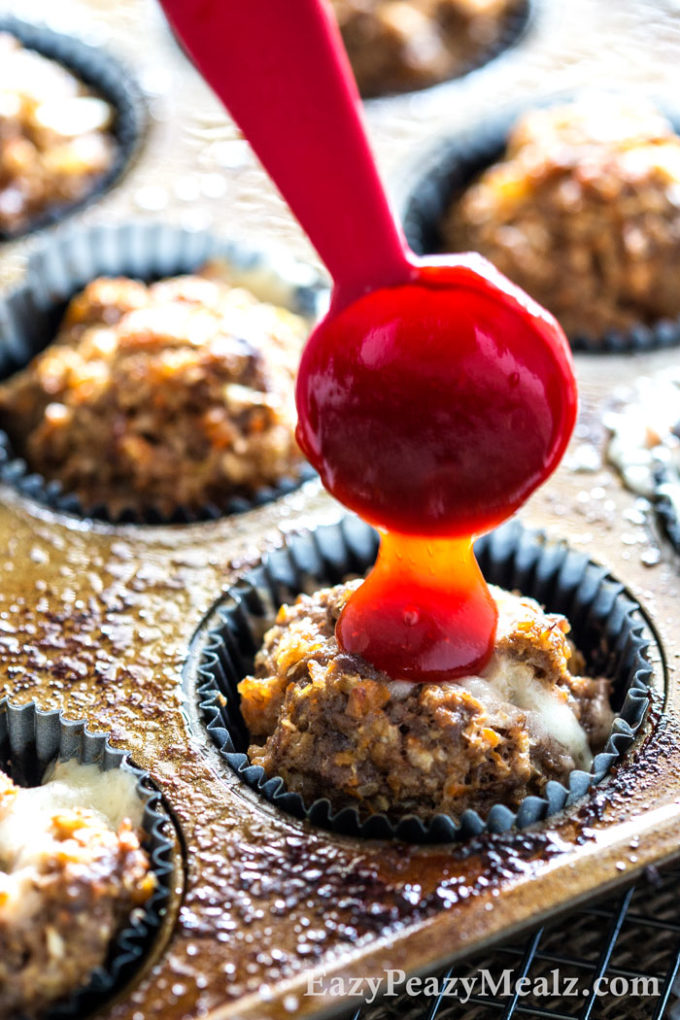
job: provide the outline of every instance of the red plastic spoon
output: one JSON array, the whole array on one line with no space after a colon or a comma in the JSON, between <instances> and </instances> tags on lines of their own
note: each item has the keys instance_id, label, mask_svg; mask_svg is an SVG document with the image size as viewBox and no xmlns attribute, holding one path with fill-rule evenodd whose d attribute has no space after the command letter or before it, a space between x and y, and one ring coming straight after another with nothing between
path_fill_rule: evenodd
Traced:
<instances>
[{"instance_id":1,"label":"red plastic spoon","mask_svg":"<svg viewBox=\"0 0 680 1020\"><path fill-rule=\"evenodd\" d=\"M557 321L477 255L418 260L408 249L391 213L362 126L358 94L336 25L322 0L162 0L163 6L202 74L227 106L309 236L334 279L331 310L311 336L302 357L297 385L298 441L332 495L390 534L384 536L376 568L344 609L337 630L340 643L395 676L416 680L444 680L480 669L492 651L497 612L472 555L472 537L506 519L557 466L572 432L576 413L576 390L569 348Z\"/></svg>"}]
</instances>

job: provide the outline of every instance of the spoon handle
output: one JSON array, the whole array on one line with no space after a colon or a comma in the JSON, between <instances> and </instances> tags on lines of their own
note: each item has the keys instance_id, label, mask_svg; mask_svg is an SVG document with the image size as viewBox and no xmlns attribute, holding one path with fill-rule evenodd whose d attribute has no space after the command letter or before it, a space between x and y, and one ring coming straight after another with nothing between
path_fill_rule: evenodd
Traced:
<instances>
[{"instance_id":1,"label":"spoon handle","mask_svg":"<svg viewBox=\"0 0 680 1020\"><path fill-rule=\"evenodd\" d=\"M363 125L358 92L338 30L326 0L199 0L160 0L170 20L207 82L227 107L310 238L335 281L334 307L338 308L371 289L403 283L414 275L405 241L393 217L374 162Z\"/></svg>"}]
</instances>

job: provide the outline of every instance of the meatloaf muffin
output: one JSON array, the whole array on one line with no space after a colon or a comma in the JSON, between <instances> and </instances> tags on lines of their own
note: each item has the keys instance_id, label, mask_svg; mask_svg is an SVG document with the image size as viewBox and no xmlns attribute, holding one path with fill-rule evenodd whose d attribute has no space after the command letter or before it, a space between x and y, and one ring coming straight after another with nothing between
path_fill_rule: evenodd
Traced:
<instances>
[{"instance_id":1,"label":"meatloaf muffin","mask_svg":"<svg viewBox=\"0 0 680 1020\"><path fill-rule=\"evenodd\" d=\"M444 226L445 246L450 250L477 250L557 316L568 335L598 338L608 329L622 329L680 314L680 288L676 285L680 258L680 141L665 118L646 103L613 96L596 97L527 113L512 128L504 158L490 167L454 202Z\"/></svg>"},{"instance_id":2,"label":"meatloaf muffin","mask_svg":"<svg viewBox=\"0 0 680 1020\"><path fill-rule=\"evenodd\" d=\"M252 740L248 756L270 776L279 775L308 802L327 796L335 809L354 806L362 816L382 811L395 820L412 813L426 819L440 812L457 819L469 807L483 814L497 801L515 809L527 794L540 794L549 780L564 781L573 768L589 769L593 754L605 744L612 720L608 680L583 676L584 662L567 637L569 625L564 617L543 612L535 601L492 587L499 611L499 622L493 658L480 675L440 684L415 684L381 674L360 658L342 653L335 638L335 622L359 580L300 597L294 605L282 607L255 660L255 673L239 684L242 714Z\"/></svg>"},{"instance_id":3,"label":"meatloaf muffin","mask_svg":"<svg viewBox=\"0 0 680 1020\"><path fill-rule=\"evenodd\" d=\"M41 214L52 207L72 203L84 197L112 166L116 150L116 142L110 130L114 119L114 109L63 66L23 47L11 34L0 33L0 232L13 233L24 229Z\"/></svg>"},{"instance_id":4,"label":"meatloaf muffin","mask_svg":"<svg viewBox=\"0 0 680 1020\"><path fill-rule=\"evenodd\" d=\"M0 424L31 468L77 495L86 509L103 503L114 516L129 507L141 514L152 508L167 515L179 507L197 511L208 504L223 505L233 496L246 495L298 472L303 459L295 443L294 376L306 329L303 319L283 309L260 302L248 291L207 275L178 277L149 285L130 279L98 278L71 301L56 340L19 373L0 386Z\"/></svg>"},{"instance_id":5,"label":"meatloaf muffin","mask_svg":"<svg viewBox=\"0 0 680 1020\"><path fill-rule=\"evenodd\" d=\"M0 1017L39 1018L47 1012L50 1006L86 984L93 970L105 962L112 940L134 910L147 902L156 885L147 854L141 847L138 834L142 815L133 777L123 771L100 772L96 766L71 762L57 766L52 778L42 786L30 789L18 788L0 771Z\"/></svg>"},{"instance_id":6,"label":"meatloaf muffin","mask_svg":"<svg viewBox=\"0 0 680 1020\"><path fill-rule=\"evenodd\" d=\"M510 13L520 7L519 0L331 0L361 93L366 97L388 92L397 92L424 87L462 73L498 42Z\"/></svg>"}]
</instances>

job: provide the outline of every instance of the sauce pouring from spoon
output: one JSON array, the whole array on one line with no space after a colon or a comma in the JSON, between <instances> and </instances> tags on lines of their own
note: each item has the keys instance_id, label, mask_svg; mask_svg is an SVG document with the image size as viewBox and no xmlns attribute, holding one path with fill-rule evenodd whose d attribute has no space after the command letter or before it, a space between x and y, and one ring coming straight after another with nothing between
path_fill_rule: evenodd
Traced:
<instances>
[{"instance_id":1,"label":"sauce pouring from spoon","mask_svg":"<svg viewBox=\"0 0 680 1020\"><path fill-rule=\"evenodd\" d=\"M565 450L575 423L577 401L571 354L563 332L552 316L475 254L419 259L410 251L390 209L364 132L358 90L326 0L162 0L163 8L201 73L229 110L308 235L334 280L330 309L309 338L301 359L297 385L298 442L331 494L382 530L377 564L343 609L336 631L340 645L397 679L438 682L480 671L492 653L498 611L471 551L474 537L507 519L554 470Z\"/></svg>"}]
</instances>

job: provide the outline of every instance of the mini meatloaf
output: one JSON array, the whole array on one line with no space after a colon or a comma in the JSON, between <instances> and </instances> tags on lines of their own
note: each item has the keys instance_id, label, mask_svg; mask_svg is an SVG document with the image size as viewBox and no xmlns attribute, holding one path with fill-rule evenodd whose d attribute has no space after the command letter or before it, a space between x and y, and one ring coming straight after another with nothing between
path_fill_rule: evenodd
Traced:
<instances>
[{"instance_id":1,"label":"mini meatloaf","mask_svg":"<svg viewBox=\"0 0 680 1020\"><path fill-rule=\"evenodd\" d=\"M319 797L329 797L335 810L353 805L362 816L381 811L394 820L413 813L424 819L441 812L457 819L468 807L484 814L497 801L515 809L527 794L540 794L549 780L564 781L573 768L589 769L593 754L605 744L612 720L608 680L583 676L584 662L567 637L569 625L564 617L545 613L535 601L492 587L500 613L494 655L482 674L440 684L420 684L390 679L359 658L340 651L335 636L335 623L350 594L361 580L301 596L293 606L283 606L255 661L255 673L239 684L242 714L253 742L248 756L271 776L278 775L308 803Z\"/></svg>"},{"instance_id":2,"label":"mini meatloaf","mask_svg":"<svg viewBox=\"0 0 680 1020\"><path fill-rule=\"evenodd\" d=\"M117 144L111 131L115 115L113 107L61 65L25 48L10 34L0 32L0 232L14 233L29 227L32 221L53 207L70 204L84 197L113 165Z\"/></svg>"},{"instance_id":3,"label":"mini meatloaf","mask_svg":"<svg viewBox=\"0 0 680 1020\"><path fill-rule=\"evenodd\" d=\"M510 13L519 9L520 0L331 0L361 93L368 97L387 92L399 92L428 86L461 73L474 64L500 40Z\"/></svg>"},{"instance_id":4,"label":"mini meatloaf","mask_svg":"<svg viewBox=\"0 0 680 1020\"><path fill-rule=\"evenodd\" d=\"M444 226L444 242L449 250L477 250L490 259L506 275L554 313L568 334L596 339L609 329L622 329L680 314L680 287L676 284L680 258L680 142L667 120L645 103L598 95L592 99L530 112L520 118L512 129L504 158L490 167L454 202Z\"/></svg>"},{"instance_id":5,"label":"mini meatloaf","mask_svg":"<svg viewBox=\"0 0 680 1020\"><path fill-rule=\"evenodd\" d=\"M119 770L100 772L95 765L84 766L72 762L58 766L51 780L38 788L18 788L0 771L0 1016L32 1019L44 1016L51 1006L87 983L93 970L106 962L111 942L135 910L147 902L156 885L147 854L140 846L137 826L142 816L132 776Z\"/></svg>"},{"instance_id":6,"label":"mini meatloaf","mask_svg":"<svg viewBox=\"0 0 680 1020\"><path fill-rule=\"evenodd\" d=\"M258 301L251 293L217 278L184 276L147 285L130 279L98 278L71 302L56 340L20 372L0 386L0 425L31 468L77 495L86 509L103 503L113 515L129 508L141 513L152 508L167 515L179 507L197 511L209 504L224 506L233 496L246 496L298 473L303 459L295 442L294 377L306 329L302 319L284 309Z\"/></svg>"}]
</instances>

